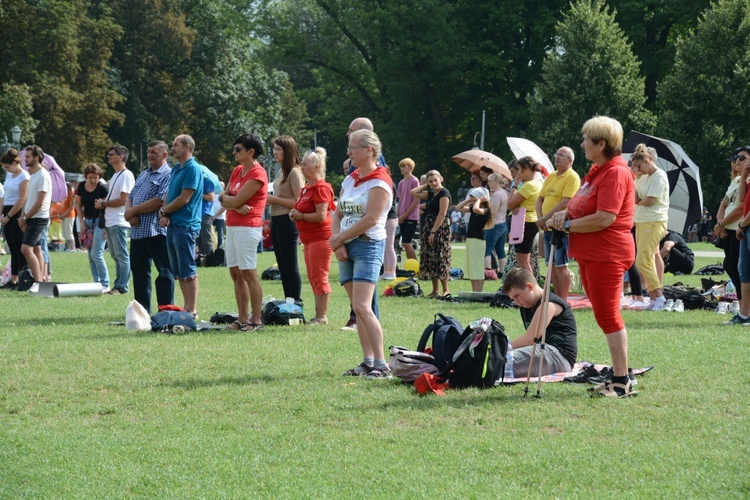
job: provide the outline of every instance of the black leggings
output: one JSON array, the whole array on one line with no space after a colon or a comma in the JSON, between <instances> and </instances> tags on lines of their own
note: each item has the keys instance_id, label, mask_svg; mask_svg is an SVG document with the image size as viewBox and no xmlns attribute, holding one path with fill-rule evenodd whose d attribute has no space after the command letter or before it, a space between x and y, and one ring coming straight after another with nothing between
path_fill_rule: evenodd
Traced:
<instances>
[{"instance_id":1,"label":"black leggings","mask_svg":"<svg viewBox=\"0 0 750 500\"><path fill-rule=\"evenodd\" d=\"M274 251L281 277L285 297L291 297L297 300L301 300L301 278L298 265L297 249L298 231L295 222L290 219L288 215L272 216L271 233Z\"/></svg>"},{"instance_id":2,"label":"black leggings","mask_svg":"<svg viewBox=\"0 0 750 500\"><path fill-rule=\"evenodd\" d=\"M723 268L732 281L733 284L740 283L740 279L738 267L740 248L741 241L736 238L736 231L727 229L727 238L722 240L725 257L723 263ZM741 300L741 287L736 285L736 289L738 300Z\"/></svg>"},{"instance_id":3,"label":"black leggings","mask_svg":"<svg viewBox=\"0 0 750 500\"><path fill-rule=\"evenodd\" d=\"M16 277L20 270L27 265L26 260L21 251L23 237L23 233L18 225L18 221L20 214L19 210L3 228L4 235L11 255L11 274ZM7 205L3 207L2 213L4 217L9 213L13 206Z\"/></svg>"}]
</instances>

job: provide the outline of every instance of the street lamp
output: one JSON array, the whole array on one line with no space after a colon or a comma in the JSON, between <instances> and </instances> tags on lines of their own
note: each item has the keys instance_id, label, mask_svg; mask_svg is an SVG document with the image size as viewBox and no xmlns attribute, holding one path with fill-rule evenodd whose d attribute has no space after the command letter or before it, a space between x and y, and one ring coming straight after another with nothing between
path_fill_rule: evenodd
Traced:
<instances>
[{"instance_id":1,"label":"street lamp","mask_svg":"<svg viewBox=\"0 0 750 500\"><path fill-rule=\"evenodd\" d=\"M474 136L472 149L475 150L476 150L480 149L477 142L477 136L481 134L481 132L476 132Z\"/></svg>"},{"instance_id":2,"label":"street lamp","mask_svg":"<svg viewBox=\"0 0 750 500\"><path fill-rule=\"evenodd\" d=\"M17 125L11 129L12 140L14 145L19 146L20 146L20 140L22 131L20 127Z\"/></svg>"}]
</instances>

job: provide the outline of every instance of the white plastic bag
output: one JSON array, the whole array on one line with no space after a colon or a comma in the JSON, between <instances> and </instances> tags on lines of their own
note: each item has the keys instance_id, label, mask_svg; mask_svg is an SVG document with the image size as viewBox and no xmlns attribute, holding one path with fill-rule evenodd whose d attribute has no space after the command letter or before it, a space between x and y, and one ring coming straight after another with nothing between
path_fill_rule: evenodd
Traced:
<instances>
[{"instance_id":1,"label":"white plastic bag","mask_svg":"<svg viewBox=\"0 0 750 500\"><path fill-rule=\"evenodd\" d=\"M135 300L132 300L126 308L126 319L125 324L127 330L151 330L151 323L149 314L141 304Z\"/></svg>"}]
</instances>

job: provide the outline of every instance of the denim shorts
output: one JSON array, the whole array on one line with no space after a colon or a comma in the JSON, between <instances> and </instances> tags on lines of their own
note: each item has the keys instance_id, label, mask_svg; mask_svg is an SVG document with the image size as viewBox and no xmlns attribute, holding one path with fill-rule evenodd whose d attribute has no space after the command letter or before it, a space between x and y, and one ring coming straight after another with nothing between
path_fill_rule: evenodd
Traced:
<instances>
[{"instance_id":1,"label":"denim shorts","mask_svg":"<svg viewBox=\"0 0 750 500\"><path fill-rule=\"evenodd\" d=\"M175 278L186 280L197 276L197 270L195 260L195 244L199 235L199 230L192 230L184 228L174 228L169 226L167 232L167 247L171 270Z\"/></svg>"},{"instance_id":2,"label":"denim shorts","mask_svg":"<svg viewBox=\"0 0 750 500\"><path fill-rule=\"evenodd\" d=\"M26 229L23 235L22 244L34 247L41 244L44 233L46 230L49 223L49 218L31 218L26 220Z\"/></svg>"},{"instance_id":3,"label":"denim shorts","mask_svg":"<svg viewBox=\"0 0 750 500\"><path fill-rule=\"evenodd\" d=\"M564 267L568 265L568 236L566 233L562 239L562 246L555 249L554 264L555 267ZM548 260L552 241L552 231L544 231L544 243L546 260Z\"/></svg>"},{"instance_id":4,"label":"denim shorts","mask_svg":"<svg viewBox=\"0 0 750 500\"><path fill-rule=\"evenodd\" d=\"M376 284L379 278L381 266L382 266L386 240L365 240L356 238L345 245L348 253L348 259L345 261L339 261L339 281L342 285L350 281L370 282Z\"/></svg>"}]
</instances>

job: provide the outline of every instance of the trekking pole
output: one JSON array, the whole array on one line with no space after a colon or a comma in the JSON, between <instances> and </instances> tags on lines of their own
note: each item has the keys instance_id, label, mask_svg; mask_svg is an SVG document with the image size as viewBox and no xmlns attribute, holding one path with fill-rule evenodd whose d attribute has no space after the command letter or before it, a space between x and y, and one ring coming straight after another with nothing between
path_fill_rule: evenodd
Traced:
<instances>
[{"instance_id":1,"label":"trekking pole","mask_svg":"<svg viewBox=\"0 0 750 500\"><path fill-rule=\"evenodd\" d=\"M535 397L541 397L541 376L543 371L547 321L552 267L554 263L554 258L555 248L561 244L561 232L553 230L553 237L548 258L548 263L546 279L541 303L542 311L542 320L538 325L537 334L534 339L534 344L527 374L526 385L524 389L524 398L528 393L528 388L530 383L530 379L533 369L537 344L541 343L540 348L540 362L538 371L537 390Z\"/></svg>"}]
</instances>

